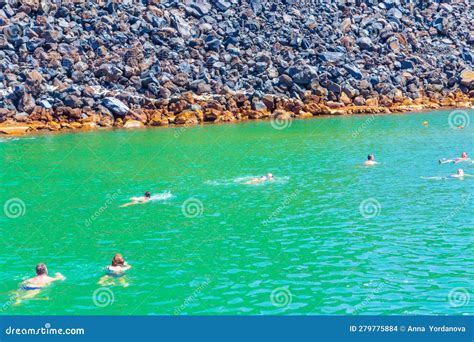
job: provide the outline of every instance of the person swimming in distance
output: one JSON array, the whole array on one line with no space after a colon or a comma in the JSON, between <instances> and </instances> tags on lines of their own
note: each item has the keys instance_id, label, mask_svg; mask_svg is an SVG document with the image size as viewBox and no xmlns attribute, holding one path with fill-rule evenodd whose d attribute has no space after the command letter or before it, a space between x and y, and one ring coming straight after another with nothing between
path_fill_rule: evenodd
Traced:
<instances>
[{"instance_id":1,"label":"person swimming in distance","mask_svg":"<svg viewBox=\"0 0 474 342\"><path fill-rule=\"evenodd\" d=\"M146 191L143 197L134 197L130 198L131 200L131 202L126 203L120 206L121 207L126 207L131 205L142 204L148 202L151 198L151 193L148 191Z\"/></svg>"},{"instance_id":2,"label":"person swimming in distance","mask_svg":"<svg viewBox=\"0 0 474 342\"><path fill-rule=\"evenodd\" d=\"M465 174L464 170L462 169L458 169L456 174L450 176L450 177L455 178L464 178L465 176L472 177L474 176L474 175Z\"/></svg>"},{"instance_id":3,"label":"person swimming in distance","mask_svg":"<svg viewBox=\"0 0 474 342\"><path fill-rule=\"evenodd\" d=\"M115 254L115 256L113 257L111 265L107 266L106 267L107 274L101 277L98 282L99 285L106 286L120 285L126 287L129 285L125 276L127 270L128 270L132 267L126 262L121 254Z\"/></svg>"},{"instance_id":4,"label":"person swimming in distance","mask_svg":"<svg viewBox=\"0 0 474 342\"><path fill-rule=\"evenodd\" d=\"M366 161L365 160L364 165L368 166L372 166L373 165L378 164L375 160L375 158L373 154L369 154Z\"/></svg>"},{"instance_id":5,"label":"person swimming in distance","mask_svg":"<svg viewBox=\"0 0 474 342\"><path fill-rule=\"evenodd\" d=\"M113 257L111 264L111 265L107 266L106 269L109 273L117 274L121 274L130 269L131 267L124 259L122 255L118 253Z\"/></svg>"},{"instance_id":6,"label":"person swimming in distance","mask_svg":"<svg viewBox=\"0 0 474 342\"><path fill-rule=\"evenodd\" d=\"M471 161L471 160L468 155L467 152L462 152L461 155L461 157L450 159L443 159L439 160L439 164L453 163L455 164L466 161Z\"/></svg>"},{"instance_id":7,"label":"person swimming in distance","mask_svg":"<svg viewBox=\"0 0 474 342\"><path fill-rule=\"evenodd\" d=\"M43 263L39 263L36 267L36 276L32 278L25 280L22 284L22 289L27 290L39 290L46 287L50 284L55 281L67 279L60 273L56 273L54 277L48 276L48 271L46 265Z\"/></svg>"},{"instance_id":8,"label":"person swimming in distance","mask_svg":"<svg viewBox=\"0 0 474 342\"><path fill-rule=\"evenodd\" d=\"M268 173L267 175L260 177L251 179L243 184L255 184L264 182L273 180L274 178L272 173Z\"/></svg>"},{"instance_id":9,"label":"person swimming in distance","mask_svg":"<svg viewBox=\"0 0 474 342\"><path fill-rule=\"evenodd\" d=\"M457 174L455 174L448 176L444 176L426 177L420 177L424 179L435 180L445 180L454 178L463 180L466 177L474 177L474 175L468 174L465 173L463 169L458 169L456 173Z\"/></svg>"}]
</instances>

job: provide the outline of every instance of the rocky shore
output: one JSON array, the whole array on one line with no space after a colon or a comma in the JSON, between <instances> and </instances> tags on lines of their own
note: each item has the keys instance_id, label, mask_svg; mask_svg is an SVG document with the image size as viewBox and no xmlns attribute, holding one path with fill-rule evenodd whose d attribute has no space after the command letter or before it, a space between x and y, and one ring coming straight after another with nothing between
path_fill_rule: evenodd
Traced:
<instances>
[{"instance_id":1,"label":"rocky shore","mask_svg":"<svg viewBox=\"0 0 474 342\"><path fill-rule=\"evenodd\" d=\"M191 125L200 123L272 118L277 119L303 118L329 114L384 113L413 111L446 107L472 107L474 103L474 6L469 0L448 2L386 0L328 1L201 0L169 1L78 1L0 0L0 133L21 134L34 131L110 127L132 128L146 126Z\"/></svg>"}]
</instances>

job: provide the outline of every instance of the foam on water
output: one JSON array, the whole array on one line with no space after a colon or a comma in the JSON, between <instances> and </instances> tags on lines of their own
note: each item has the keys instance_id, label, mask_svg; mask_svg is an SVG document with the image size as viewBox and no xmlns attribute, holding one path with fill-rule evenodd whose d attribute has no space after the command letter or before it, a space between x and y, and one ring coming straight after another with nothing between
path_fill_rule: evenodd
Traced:
<instances>
[{"instance_id":1,"label":"foam on water","mask_svg":"<svg viewBox=\"0 0 474 342\"><path fill-rule=\"evenodd\" d=\"M169 199L174 197L174 195L170 192L172 191L167 191L165 192L153 195L149 198L147 202L154 201L159 201ZM130 197L131 200L136 200L143 199L143 196L133 196L135 197Z\"/></svg>"},{"instance_id":2,"label":"foam on water","mask_svg":"<svg viewBox=\"0 0 474 342\"><path fill-rule=\"evenodd\" d=\"M150 197L150 201L157 201L169 199L174 197L174 195L169 191L166 192L154 195Z\"/></svg>"},{"instance_id":3,"label":"foam on water","mask_svg":"<svg viewBox=\"0 0 474 342\"><path fill-rule=\"evenodd\" d=\"M231 179L209 180L204 182L205 184L215 186L220 186L243 185L247 185L258 186L266 184L286 184L290 178L289 176L284 176L278 177L274 176L272 180L269 180L258 183L249 184L245 184L245 183L257 178L261 178L263 176L243 176L235 178Z\"/></svg>"}]
</instances>

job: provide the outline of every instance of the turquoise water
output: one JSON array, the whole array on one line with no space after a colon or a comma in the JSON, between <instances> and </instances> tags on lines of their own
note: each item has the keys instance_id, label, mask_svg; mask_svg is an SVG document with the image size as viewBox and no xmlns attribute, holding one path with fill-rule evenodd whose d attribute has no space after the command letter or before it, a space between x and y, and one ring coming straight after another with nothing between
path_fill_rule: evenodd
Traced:
<instances>
[{"instance_id":1,"label":"turquoise water","mask_svg":"<svg viewBox=\"0 0 474 342\"><path fill-rule=\"evenodd\" d=\"M448 112L401 115L335 117L293 121L285 130L274 129L269 121L181 128L112 131L37 136L1 141L0 202L4 207L0 217L0 314L140 315L155 314L251 315L273 314L474 314L473 207L474 178L437 180L420 178L452 175L461 164L438 165L438 159L456 157L464 150L474 155L474 121L464 129L450 128ZM36 294L15 291L22 280L34 275L34 265L45 261L51 273L60 272L68 278ZM122 278L104 278L104 268L116 253L122 253L133 268ZM147 190L155 194L171 191L172 197L143 204L120 208L130 197L142 195ZM275 181L256 185L242 184L250 177L268 173L274 173ZM370 151L381 164L374 167L361 166ZM463 163L464 172L474 174L474 164Z\"/></svg>"}]
</instances>

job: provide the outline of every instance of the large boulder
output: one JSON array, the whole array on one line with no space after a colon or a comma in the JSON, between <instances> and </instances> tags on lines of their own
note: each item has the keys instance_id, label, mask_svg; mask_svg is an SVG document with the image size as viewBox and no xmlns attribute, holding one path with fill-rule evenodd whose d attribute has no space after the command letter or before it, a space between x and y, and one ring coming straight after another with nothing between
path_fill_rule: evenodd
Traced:
<instances>
[{"instance_id":1,"label":"large boulder","mask_svg":"<svg viewBox=\"0 0 474 342\"><path fill-rule=\"evenodd\" d=\"M471 89L474 85L474 71L467 69L466 69L462 71L460 75L460 82L462 85L467 87Z\"/></svg>"},{"instance_id":2,"label":"large boulder","mask_svg":"<svg viewBox=\"0 0 474 342\"><path fill-rule=\"evenodd\" d=\"M128 106L118 99L116 98L111 97L107 97L103 99L102 104L113 113L114 117L117 116L124 116L129 113L130 109Z\"/></svg>"}]
</instances>

